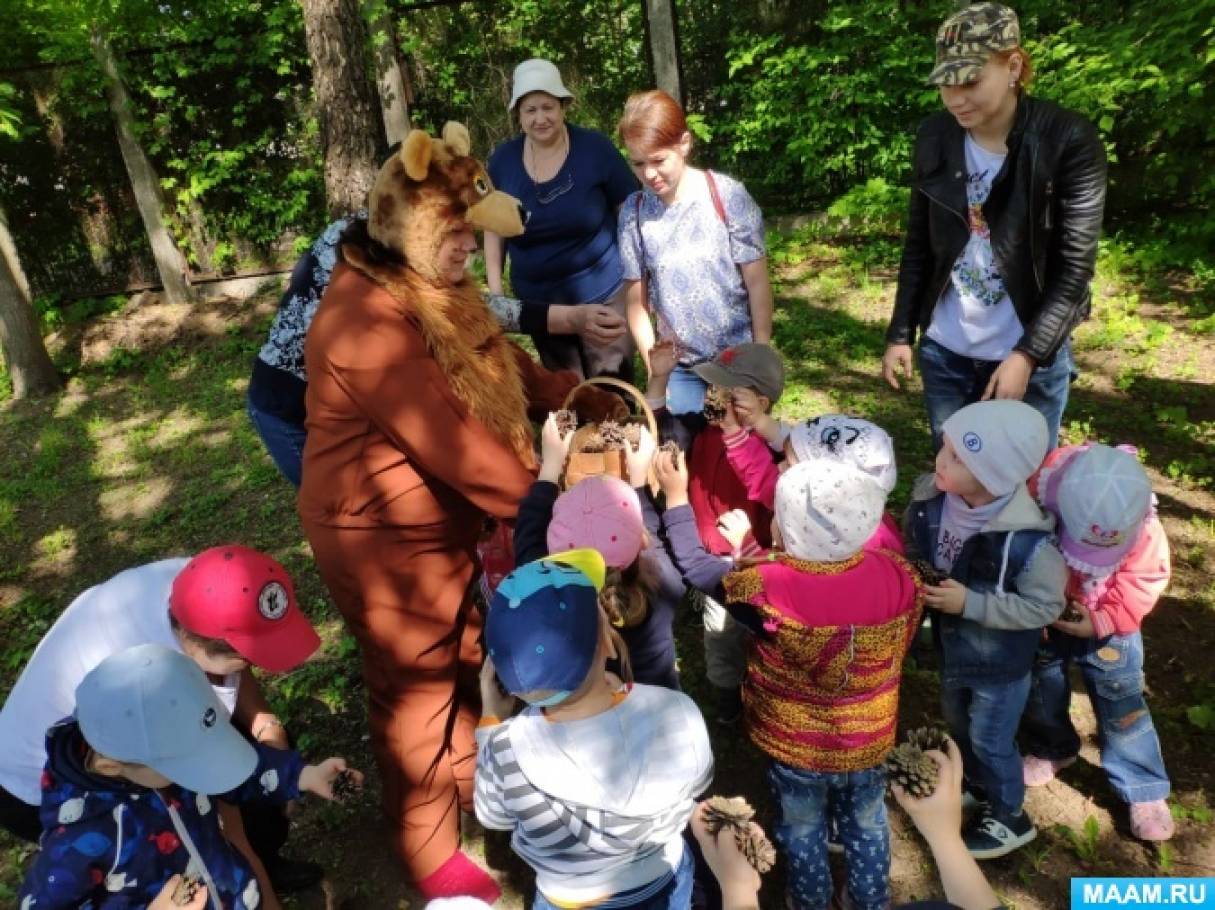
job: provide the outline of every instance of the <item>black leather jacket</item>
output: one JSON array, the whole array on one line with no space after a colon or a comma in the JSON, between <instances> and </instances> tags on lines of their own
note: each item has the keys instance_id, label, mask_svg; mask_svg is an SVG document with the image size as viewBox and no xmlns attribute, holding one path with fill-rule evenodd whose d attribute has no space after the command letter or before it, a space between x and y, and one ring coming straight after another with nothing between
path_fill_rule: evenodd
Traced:
<instances>
[{"instance_id":1,"label":"black leather jacket","mask_svg":"<svg viewBox=\"0 0 1215 910\"><path fill-rule=\"evenodd\" d=\"M1038 365L1050 364L1074 327L1090 314L1090 290L1106 194L1106 158L1103 144L1093 126L1085 118L1050 102L1023 95L1007 142L1008 154L983 207L995 261L1025 332L1014 348L1031 356ZM933 309L950 280L950 271L968 241L964 131L952 115L944 110L922 122L915 145L909 219L893 314L886 334L887 344L911 344L930 325Z\"/></svg>"}]
</instances>

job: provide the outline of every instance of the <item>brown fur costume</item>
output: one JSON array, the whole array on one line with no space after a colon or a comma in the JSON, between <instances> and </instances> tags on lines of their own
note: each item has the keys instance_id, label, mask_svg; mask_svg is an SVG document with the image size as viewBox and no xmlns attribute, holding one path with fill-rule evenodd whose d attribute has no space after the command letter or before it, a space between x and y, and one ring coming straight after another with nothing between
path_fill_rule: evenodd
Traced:
<instances>
[{"instance_id":1,"label":"brown fur costume","mask_svg":"<svg viewBox=\"0 0 1215 910\"><path fill-rule=\"evenodd\" d=\"M466 224L510 236L523 231L518 201L494 189L482 165L468 156L468 131L450 123L439 140L415 130L381 171L370 198L366 235L341 247L345 262L338 265L308 333L305 354L308 367L307 428L299 511L323 578L360 647L370 703L372 742L382 779L384 811L395 831L395 845L416 882L424 880L451 859L459 847L459 808L471 808L481 620L470 599L477 572L476 543L486 514L510 521L532 481L533 451L527 408L555 409L577 378L540 369L501 333L468 275L453 284L437 267L443 239Z\"/></svg>"}]
</instances>

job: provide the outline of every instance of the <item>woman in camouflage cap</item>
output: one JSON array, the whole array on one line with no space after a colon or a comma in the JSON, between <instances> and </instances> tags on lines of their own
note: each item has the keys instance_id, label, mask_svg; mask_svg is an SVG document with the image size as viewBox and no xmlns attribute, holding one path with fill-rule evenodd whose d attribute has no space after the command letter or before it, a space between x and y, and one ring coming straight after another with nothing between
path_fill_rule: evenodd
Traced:
<instances>
[{"instance_id":1,"label":"woman in camouflage cap","mask_svg":"<svg viewBox=\"0 0 1215 910\"><path fill-rule=\"evenodd\" d=\"M995 398L1022 399L1039 410L1048 422L1051 444L1055 446L1073 372L1069 333L1090 311L1090 291L1106 191L1106 162L1103 144L1092 124L1078 114L1026 94L1032 71L1015 11L996 2L974 3L948 18L936 33L936 64L927 81L939 87L945 110L928 118L920 127L915 146L909 222L883 364L883 376L893 388L912 373L912 346L920 334L919 363L935 446L940 447L940 426L953 412L974 401Z\"/></svg>"}]
</instances>

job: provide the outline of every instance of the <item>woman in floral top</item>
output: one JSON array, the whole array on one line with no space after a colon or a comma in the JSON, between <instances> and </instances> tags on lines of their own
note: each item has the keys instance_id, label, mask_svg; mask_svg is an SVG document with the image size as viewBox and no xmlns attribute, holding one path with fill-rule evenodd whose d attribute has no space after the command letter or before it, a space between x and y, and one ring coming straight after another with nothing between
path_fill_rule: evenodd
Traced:
<instances>
[{"instance_id":1,"label":"woman in floral top","mask_svg":"<svg viewBox=\"0 0 1215 910\"><path fill-rule=\"evenodd\" d=\"M668 385L668 407L673 415L700 412L706 385L690 369L736 344L751 341L769 343L771 336L773 300L769 281L761 211L742 184L732 178L689 166L692 138L681 106L667 93L655 90L633 95L627 102L618 129L631 165L644 187L625 201L619 215L618 240L624 267L629 328L648 368L650 348L657 342L649 313L657 317L657 341L675 344L679 363Z\"/></svg>"}]
</instances>

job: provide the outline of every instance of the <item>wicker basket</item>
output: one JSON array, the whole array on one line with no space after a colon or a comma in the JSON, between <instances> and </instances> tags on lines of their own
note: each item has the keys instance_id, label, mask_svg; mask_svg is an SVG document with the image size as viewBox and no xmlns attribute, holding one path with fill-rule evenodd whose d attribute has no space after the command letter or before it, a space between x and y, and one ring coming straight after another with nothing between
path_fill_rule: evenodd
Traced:
<instances>
[{"instance_id":1,"label":"wicker basket","mask_svg":"<svg viewBox=\"0 0 1215 910\"><path fill-rule=\"evenodd\" d=\"M591 423L575 429L562 479L562 488L567 489L586 477L604 474L628 481L627 453L622 449L603 452L586 452L584 448L589 437L597 431L599 425ZM623 391L634 400L644 418L651 434L657 441L658 431L656 419L643 394L635 387L622 381L607 377L597 377L585 381L572 389L564 401L563 408L569 408L581 388L590 385L608 387Z\"/></svg>"}]
</instances>

